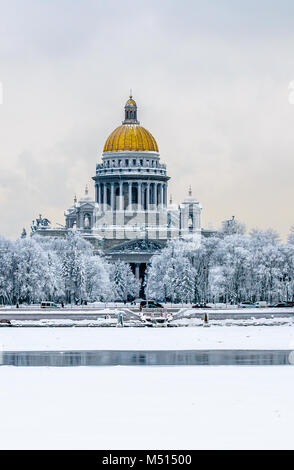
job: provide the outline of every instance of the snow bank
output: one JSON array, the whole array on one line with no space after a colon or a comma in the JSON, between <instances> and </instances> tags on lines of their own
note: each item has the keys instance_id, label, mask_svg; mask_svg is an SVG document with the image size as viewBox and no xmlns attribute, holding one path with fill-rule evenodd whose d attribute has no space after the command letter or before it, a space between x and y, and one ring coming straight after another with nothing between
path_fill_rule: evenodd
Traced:
<instances>
[{"instance_id":1,"label":"snow bank","mask_svg":"<svg viewBox=\"0 0 294 470\"><path fill-rule=\"evenodd\" d=\"M117 326L117 318L109 318L105 319L103 318L99 318L96 320L86 320L54 319L29 320L22 321L18 320L11 320L10 325L17 327L71 327L75 326L82 327L102 327ZM2 326L6 326L3 323Z\"/></svg>"},{"instance_id":2,"label":"snow bank","mask_svg":"<svg viewBox=\"0 0 294 470\"><path fill-rule=\"evenodd\" d=\"M60 368L26 368L0 367L0 402L6 405L1 407L0 434L0 449L187 449L293 449L293 426L294 418L293 395L293 368L284 366L248 367L227 366L223 367L117 367Z\"/></svg>"},{"instance_id":3,"label":"snow bank","mask_svg":"<svg viewBox=\"0 0 294 470\"><path fill-rule=\"evenodd\" d=\"M104 349L109 350L159 350L176 349L180 350L187 349L294 349L294 326L289 324L282 326L256 326L251 325L244 327L237 326L221 327L213 325L209 328L122 328L72 328L68 327L58 328L0 328L0 349L13 350L94 350Z\"/></svg>"},{"instance_id":4,"label":"snow bank","mask_svg":"<svg viewBox=\"0 0 294 470\"><path fill-rule=\"evenodd\" d=\"M209 325L212 326L260 326L280 326L285 325L294 326L294 317L288 317L284 318L280 317L276 318L254 318L249 319L227 319L213 320L209 320ZM203 326L203 320L199 318L183 318L181 319L172 321L171 324L177 326L185 326L192 327Z\"/></svg>"},{"instance_id":5,"label":"snow bank","mask_svg":"<svg viewBox=\"0 0 294 470\"><path fill-rule=\"evenodd\" d=\"M275 314L290 314L294 317L294 308L239 308L235 307L235 308L230 307L228 308L218 309L208 308L210 309L200 308L191 309L187 308L181 308L175 315L175 317L186 317L191 318L197 315L202 315L206 313L219 315L220 319L224 315L232 314L233 315L241 314L246 315L250 314L251 316L265 314L275 316Z\"/></svg>"}]
</instances>

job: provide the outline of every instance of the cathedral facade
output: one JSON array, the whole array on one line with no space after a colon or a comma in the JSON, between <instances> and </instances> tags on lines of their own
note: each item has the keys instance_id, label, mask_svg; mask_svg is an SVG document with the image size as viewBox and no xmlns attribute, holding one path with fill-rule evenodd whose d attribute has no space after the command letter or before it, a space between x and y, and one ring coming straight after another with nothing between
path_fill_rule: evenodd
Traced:
<instances>
[{"instance_id":1,"label":"cathedral facade","mask_svg":"<svg viewBox=\"0 0 294 470\"><path fill-rule=\"evenodd\" d=\"M131 95L124 106L124 120L109 136L105 143L100 162L96 166L96 172L93 178L95 189L95 200L90 195L86 186L85 194L79 201L75 199L73 206L65 211L65 228L54 228L50 224L33 226L33 233L50 236L63 236L70 229L77 229L84 238L90 241L96 250L102 251L109 260L114 261L119 259L129 263L138 278L143 278L147 263L154 254L159 253L170 239L191 238L200 245L202 235L207 235L201 228L201 205L192 195L191 187L187 198L179 205L172 204L168 197L168 185L169 179L166 164L161 162L158 145L151 133L139 124L137 112L137 104Z\"/></svg>"}]
</instances>

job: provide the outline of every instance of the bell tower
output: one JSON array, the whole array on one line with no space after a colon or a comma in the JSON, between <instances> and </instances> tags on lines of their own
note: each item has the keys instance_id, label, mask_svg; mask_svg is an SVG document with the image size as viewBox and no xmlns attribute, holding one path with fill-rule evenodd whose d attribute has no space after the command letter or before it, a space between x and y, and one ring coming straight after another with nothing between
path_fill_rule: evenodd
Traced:
<instances>
[{"instance_id":1,"label":"bell tower","mask_svg":"<svg viewBox=\"0 0 294 470\"><path fill-rule=\"evenodd\" d=\"M127 101L125 105L125 120L121 123L124 124L140 124L138 120L137 119L137 105L134 99L133 98L131 92L129 98Z\"/></svg>"}]
</instances>

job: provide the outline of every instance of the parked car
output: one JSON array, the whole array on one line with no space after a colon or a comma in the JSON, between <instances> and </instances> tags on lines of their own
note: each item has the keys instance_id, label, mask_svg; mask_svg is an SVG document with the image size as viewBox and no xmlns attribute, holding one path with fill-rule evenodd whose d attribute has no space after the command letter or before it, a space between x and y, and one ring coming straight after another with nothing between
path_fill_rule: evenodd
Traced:
<instances>
[{"instance_id":1,"label":"parked car","mask_svg":"<svg viewBox=\"0 0 294 470\"><path fill-rule=\"evenodd\" d=\"M274 308L285 308L294 307L294 302L280 302L278 303L269 305L269 307Z\"/></svg>"},{"instance_id":2,"label":"parked car","mask_svg":"<svg viewBox=\"0 0 294 470\"><path fill-rule=\"evenodd\" d=\"M56 303L48 301L42 301L41 304L41 308L59 308L59 307Z\"/></svg>"},{"instance_id":3,"label":"parked car","mask_svg":"<svg viewBox=\"0 0 294 470\"><path fill-rule=\"evenodd\" d=\"M205 303L200 303L192 305L192 308L203 308L207 309L212 307L210 306L209 306Z\"/></svg>"},{"instance_id":4,"label":"parked car","mask_svg":"<svg viewBox=\"0 0 294 470\"><path fill-rule=\"evenodd\" d=\"M241 302L238 306L241 308L256 308L260 306L256 303L254 303L250 301L243 301L245 302Z\"/></svg>"},{"instance_id":5,"label":"parked car","mask_svg":"<svg viewBox=\"0 0 294 470\"><path fill-rule=\"evenodd\" d=\"M264 308L268 307L268 303L265 301L258 301L254 304L256 304L256 307L260 308Z\"/></svg>"},{"instance_id":6,"label":"parked car","mask_svg":"<svg viewBox=\"0 0 294 470\"><path fill-rule=\"evenodd\" d=\"M140 310L142 311L143 308L164 308L162 304L161 304L156 301L151 300L147 301L145 300L140 302Z\"/></svg>"}]
</instances>

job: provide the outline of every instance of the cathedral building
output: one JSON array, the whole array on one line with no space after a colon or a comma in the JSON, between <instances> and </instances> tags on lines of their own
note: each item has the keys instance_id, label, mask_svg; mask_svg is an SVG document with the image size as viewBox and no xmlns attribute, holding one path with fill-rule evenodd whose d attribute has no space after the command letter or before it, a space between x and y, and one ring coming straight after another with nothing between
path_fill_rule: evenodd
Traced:
<instances>
[{"instance_id":1,"label":"cathedral building","mask_svg":"<svg viewBox=\"0 0 294 470\"><path fill-rule=\"evenodd\" d=\"M77 229L82 236L93 244L95 250L102 251L110 261L121 260L130 263L134 272L138 278L143 278L146 266L152 256L160 251L170 239L191 238L197 243L201 243L201 236L210 234L201 229L201 205L192 195L191 187L187 198L178 206L168 199L168 185L169 179L166 164L161 162L158 145L152 134L139 123L136 101L130 96L125 105L123 123L111 132L105 143L100 161L96 166L96 172L93 178L95 189L95 200L90 195L86 186L85 195L79 201L75 198L73 206L65 211L65 228L53 228L50 223L43 224L41 217L38 224L32 227L33 234L52 236L63 236L70 229Z\"/></svg>"}]
</instances>

